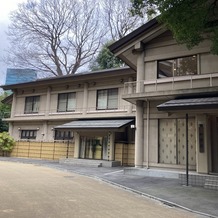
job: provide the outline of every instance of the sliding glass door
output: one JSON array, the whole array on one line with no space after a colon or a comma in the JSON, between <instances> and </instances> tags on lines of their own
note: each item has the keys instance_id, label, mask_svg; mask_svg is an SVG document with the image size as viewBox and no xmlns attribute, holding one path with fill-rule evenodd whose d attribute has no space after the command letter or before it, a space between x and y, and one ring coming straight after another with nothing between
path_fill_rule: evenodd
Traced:
<instances>
[{"instance_id":1,"label":"sliding glass door","mask_svg":"<svg viewBox=\"0 0 218 218\"><path fill-rule=\"evenodd\" d=\"M106 136L104 137L91 137L81 136L80 139L80 152L79 157L83 159L91 159L100 160L102 159L107 160L108 158L108 141Z\"/></svg>"}]
</instances>

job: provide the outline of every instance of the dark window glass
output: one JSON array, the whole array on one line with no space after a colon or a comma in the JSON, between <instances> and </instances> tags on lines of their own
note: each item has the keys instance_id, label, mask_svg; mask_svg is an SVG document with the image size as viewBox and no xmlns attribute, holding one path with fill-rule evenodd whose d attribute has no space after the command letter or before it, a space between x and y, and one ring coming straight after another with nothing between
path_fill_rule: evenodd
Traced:
<instances>
[{"instance_id":1,"label":"dark window glass","mask_svg":"<svg viewBox=\"0 0 218 218\"><path fill-rule=\"evenodd\" d=\"M195 55L187 57L173 59L158 61L158 78L168 77L172 77L189 75L193 75L197 74L197 56Z\"/></svg>"},{"instance_id":2,"label":"dark window glass","mask_svg":"<svg viewBox=\"0 0 218 218\"><path fill-rule=\"evenodd\" d=\"M26 97L25 102L25 106L24 113L27 114L34 113L38 113L39 109L40 96L33 96L29 97Z\"/></svg>"},{"instance_id":3,"label":"dark window glass","mask_svg":"<svg viewBox=\"0 0 218 218\"><path fill-rule=\"evenodd\" d=\"M118 107L118 89L116 88L112 89L98 90L97 93L97 108L98 110L109 109L117 109Z\"/></svg>"},{"instance_id":4,"label":"dark window glass","mask_svg":"<svg viewBox=\"0 0 218 218\"><path fill-rule=\"evenodd\" d=\"M21 139L36 139L37 131L38 130L21 130Z\"/></svg>"},{"instance_id":5,"label":"dark window glass","mask_svg":"<svg viewBox=\"0 0 218 218\"><path fill-rule=\"evenodd\" d=\"M68 112L73 111L75 110L76 102L76 93L63 93L58 95L58 106L57 111L60 112Z\"/></svg>"},{"instance_id":6,"label":"dark window glass","mask_svg":"<svg viewBox=\"0 0 218 218\"><path fill-rule=\"evenodd\" d=\"M55 140L66 140L73 139L72 132L71 131L57 130L55 132Z\"/></svg>"}]
</instances>

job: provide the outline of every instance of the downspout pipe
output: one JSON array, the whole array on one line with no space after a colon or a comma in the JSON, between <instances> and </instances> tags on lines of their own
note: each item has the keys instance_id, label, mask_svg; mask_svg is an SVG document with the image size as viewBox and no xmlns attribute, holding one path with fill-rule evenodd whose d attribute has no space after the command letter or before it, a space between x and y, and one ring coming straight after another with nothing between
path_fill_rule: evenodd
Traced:
<instances>
[{"instance_id":1,"label":"downspout pipe","mask_svg":"<svg viewBox=\"0 0 218 218\"><path fill-rule=\"evenodd\" d=\"M186 186L189 186L189 147L188 132L188 114L186 114Z\"/></svg>"}]
</instances>

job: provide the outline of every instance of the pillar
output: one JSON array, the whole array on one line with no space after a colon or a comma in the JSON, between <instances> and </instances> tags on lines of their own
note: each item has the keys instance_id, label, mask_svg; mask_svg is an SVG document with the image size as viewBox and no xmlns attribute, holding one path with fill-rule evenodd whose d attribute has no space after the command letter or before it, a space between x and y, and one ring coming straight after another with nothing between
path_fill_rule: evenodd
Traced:
<instances>
[{"instance_id":1,"label":"pillar","mask_svg":"<svg viewBox=\"0 0 218 218\"><path fill-rule=\"evenodd\" d=\"M136 81L137 79L136 89L136 93L140 93L144 92L144 86L143 82L145 78L145 70L144 53L143 45L144 44L140 43L136 45L135 46L135 54L137 54L137 76Z\"/></svg>"},{"instance_id":2,"label":"pillar","mask_svg":"<svg viewBox=\"0 0 218 218\"><path fill-rule=\"evenodd\" d=\"M113 132L109 132L108 135L108 142L109 156L109 160L112 161L115 159L114 154L114 147L115 133Z\"/></svg>"},{"instance_id":3,"label":"pillar","mask_svg":"<svg viewBox=\"0 0 218 218\"><path fill-rule=\"evenodd\" d=\"M136 103L136 125L135 148L135 167L142 167L143 165L143 156L144 148L143 150L144 144L144 130L143 107L143 101L137 100Z\"/></svg>"},{"instance_id":4,"label":"pillar","mask_svg":"<svg viewBox=\"0 0 218 218\"><path fill-rule=\"evenodd\" d=\"M128 80L129 83L128 88L128 94L132 94L133 92L133 84L131 83L133 80L133 79L131 76ZM128 106L127 111L130 115L132 113L133 107L132 103L128 102Z\"/></svg>"},{"instance_id":5,"label":"pillar","mask_svg":"<svg viewBox=\"0 0 218 218\"><path fill-rule=\"evenodd\" d=\"M87 108L88 98L88 83L85 83L84 85L84 89L83 104L83 114L84 116L87 112Z\"/></svg>"},{"instance_id":6,"label":"pillar","mask_svg":"<svg viewBox=\"0 0 218 218\"><path fill-rule=\"evenodd\" d=\"M51 87L48 87L47 90L46 105L45 111L45 115L46 117L49 116L50 109L51 97Z\"/></svg>"},{"instance_id":7,"label":"pillar","mask_svg":"<svg viewBox=\"0 0 218 218\"><path fill-rule=\"evenodd\" d=\"M208 142L210 137L210 133L208 124L207 117L206 115L197 115L196 118L197 118L196 127L196 164L197 172L200 173L206 173L206 175L209 171L208 156Z\"/></svg>"},{"instance_id":8,"label":"pillar","mask_svg":"<svg viewBox=\"0 0 218 218\"><path fill-rule=\"evenodd\" d=\"M42 142L43 141L47 141L48 139L48 133L49 135L48 127L48 123L46 120L43 124L43 128L41 132L42 137L41 135Z\"/></svg>"},{"instance_id":9,"label":"pillar","mask_svg":"<svg viewBox=\"0 0 218 218\"><path fill-rule=\"evenodd\" d=\"M75 132L74 133L74 143L75 141L74 148L74 158L77 158L78 160L79 156L79 151L80 141L80 137L79 133Z\"/></svg>"},{"instance_id":10,"label":"pillar","mask_svg":"<svg viewBox=\"0 0 218 218\"><path fill-rule=\"evenodd\" d=\"M16 109L17 99L17 91L15 90L13 90L13 98L12 103L11 114L11 118L14 118L15 113Z\"/></svg>"},{"instance_id":11,"label":"pillar","mask_svg":"<svg viewBox=\"0 0 218 218\"><path fill-rule=\"evenodd\" d=\"M9 131L8 131L11 136L13 136L13 125L14 127L13 122L9 122ZM18 134L18 138L19 140L19 136ZM19 131L18 130L18 132L19 132Z\"/></svg>"},{"instance_id":12,"label":"pillar","mask_svg":"<svg viewBox=\"0 0 218 218\"><path fill-rule=\"evenodd\" d=\"M144 118L143 120L144 113L144 109L143 111L144 105L144 101L140 100L136 100L136 118L135 147L135 167L141 167L143 166L144 156ZM143 93L144 91L144 84L143 82L145 78L145 70L144 53L145 55L144 47L143 43L140 42L135 45L133 53L134 52L137 56L137 76L136 81L137 79L136 89L136 93Z\"/></svg>"}]
</instances>

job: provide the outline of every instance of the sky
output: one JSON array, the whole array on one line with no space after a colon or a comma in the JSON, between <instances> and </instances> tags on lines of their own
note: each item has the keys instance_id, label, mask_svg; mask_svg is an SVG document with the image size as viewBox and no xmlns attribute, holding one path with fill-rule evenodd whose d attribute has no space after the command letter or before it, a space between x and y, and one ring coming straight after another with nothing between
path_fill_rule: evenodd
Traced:
<instances>
[{"instance_id":1,"label":"sky","mask_svg":"<svg viewBox=\"0 0 218 218\"><path fill-rule=\"evenodd\" d=\"M5 55L5 51L8 47L7 35L6 34L7 29L9 22L10 22L9 17L10 12L16 10L19 3L25 2L27 0L8 0L1 3L0 11L0 85L3 85L5 82L5 77L6 71L8 66L4 63L1 60L3 58L1 57Z\"/></svg>"}]
</instances>

